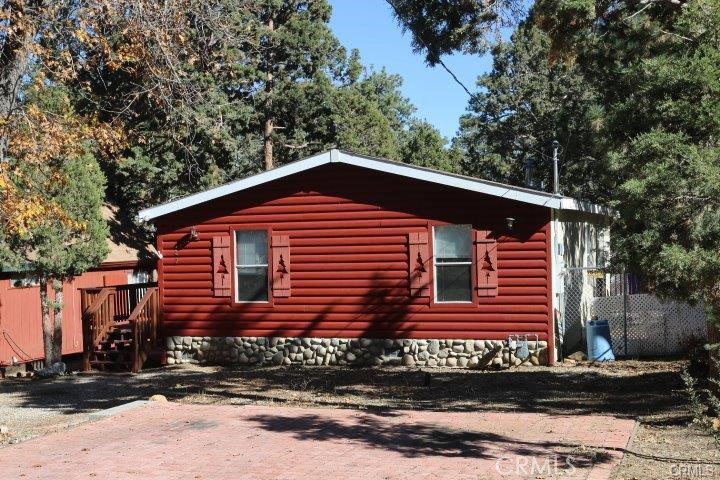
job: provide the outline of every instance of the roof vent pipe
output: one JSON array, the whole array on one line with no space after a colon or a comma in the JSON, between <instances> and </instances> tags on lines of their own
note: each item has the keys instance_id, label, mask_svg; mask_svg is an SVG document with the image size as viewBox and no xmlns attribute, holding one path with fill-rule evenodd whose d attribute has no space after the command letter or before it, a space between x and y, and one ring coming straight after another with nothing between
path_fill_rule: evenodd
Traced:
<instances>
[{"instance_id":1,"label":"roof vent pipe","mask_svg":"<svg viewBox=\"0 0 720 480\"><path fill-rule=\"evenodd\" d=\"M558 151L561 144L556 140L552 141L553 151L553 193L560 196L559 171L559 166Z\"/></svg>"},{"instance_id":2,"label":"roof vent pipe","mask_svg":"<svg viewBox=\"0 0 720 480\"><path fill-rule=\"evenodd\" d=\"M534 175L534 158L528 157L525 161L525 186L528 188L535 188Z\"/></svg>"}]
</instances>

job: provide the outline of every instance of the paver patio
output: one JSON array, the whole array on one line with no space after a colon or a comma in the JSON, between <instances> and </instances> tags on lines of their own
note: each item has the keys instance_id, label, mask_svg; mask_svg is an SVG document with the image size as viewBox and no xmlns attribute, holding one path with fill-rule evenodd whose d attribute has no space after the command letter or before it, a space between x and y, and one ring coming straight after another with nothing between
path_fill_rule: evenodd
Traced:
<instances>
[{"instance_id":1,"label":"paver patio","mask_svg":"<svg viewBox=\"0 0 720 480\"><path fill-rule=\"evenodd\" d=\"M136 409L19 444L0 449L0 479L89 478L301 479L308 478L419 479L553 478L594 479L607 478L622 456L620 450L608 450L591 462L588 453L599 447L618 449L626 446L635 424L633 420L594 415L562 416L534 413L387 411L259 406L227 406L150 403Z\"/></svg>"}]
</instances>

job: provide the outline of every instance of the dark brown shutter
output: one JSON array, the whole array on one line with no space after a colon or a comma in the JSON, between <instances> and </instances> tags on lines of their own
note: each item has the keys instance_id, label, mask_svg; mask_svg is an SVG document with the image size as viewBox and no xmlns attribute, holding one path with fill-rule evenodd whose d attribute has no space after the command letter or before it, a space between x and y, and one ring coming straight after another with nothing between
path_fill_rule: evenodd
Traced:
<instances>
[{"instance_id":1,"label":"dark brown shutter","mask_svg":"<svg viewBox=\"0 0 720 480\"><path fill-rule=\"evenodd\" d=\"M412 232L408 234L409 252L409 271L410 293L412 297L430 297L430 277L431 271L428 240L428 236L427 232Z\"/></svg>"},{"instance_id":2,"label":"dark brown shutter","mask_svg":"<svg viewBox=\"0 0 720 480\"><path fill-rule=\"evenodd\" d=\"M290 297L291 293L291 285L290 281L291 277L290 268L290 252L289 237L286 235L273 235L271 243L272 251L272 275L273 297Z\"/></svg>"},{"instance_id":3,"label":"dark brown shutter","mask_svg":"<svg viewBox=\"0 0 720 480\"><path fill-rule=\"evenodd\" d=\"M475 257L476 289L479 297L495 297L498 293L497 251L497 241L490 237L490 231L484 230L475 230Z\"/></svg>"},{"instance_id":4,"label":"dark brown shutter","mask_svg":"<svg viewBox=\"0 0 720 480\"><path fill-rule=\"evenodd\" d=\"M227 234L223 236L216 236L212 238L213 277L213 293L215 297L231 297L231 291L232 259L231 255L230 238Z\"/></svg>"}]
</instances>

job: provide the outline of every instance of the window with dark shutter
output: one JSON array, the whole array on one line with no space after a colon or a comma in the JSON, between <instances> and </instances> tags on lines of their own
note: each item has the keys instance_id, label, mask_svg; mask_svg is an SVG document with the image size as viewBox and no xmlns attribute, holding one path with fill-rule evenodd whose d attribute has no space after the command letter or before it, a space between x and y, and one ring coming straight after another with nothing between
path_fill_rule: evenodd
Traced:
<instances>
[{"instance_id":1,"label":"window with dark shutter","mask_svg":"<svg viewBox=\"0 0 720 480\"><path fill-rule=\"evenodd\" d=\"M470 225L444 225L433 227L434 236L435 290L435 301L439 303L446 302L472 302L472 229Z\"/></svg>"},{"instance_id":2,"label":"window with dark shutter","mask_svg":"<svg viewBox=\"0 0 720 480\"><path fill-rule=\"evenodd\" d=\"M264 230L240 230L235 232L236 248L235 264L236 280L236 302L269 302L268 261L268 232Z\"/></svg>"}]
</instances>

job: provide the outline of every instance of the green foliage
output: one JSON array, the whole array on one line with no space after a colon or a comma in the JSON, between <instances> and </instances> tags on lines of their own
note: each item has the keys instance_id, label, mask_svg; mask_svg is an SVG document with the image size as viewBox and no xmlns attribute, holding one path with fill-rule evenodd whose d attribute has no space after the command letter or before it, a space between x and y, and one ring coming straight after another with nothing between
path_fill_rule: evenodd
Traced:
<instances>
[{"instance_id":1,"label":"green foliage","mask_svg":"<svg viewBox=\"0 0 720 480\"><path fill-rule=\"evenodd\" d=\"M461 173L462 152L456 147L447 148L447 140L440 134L436 128L426 121L414 120L403 134L401 149L401 157L404 162L416 165L454 173Z\"/></svg>"},{"instance_id":2,"label":"green foliage","mask_svg":"<svg viewBox=\"0 0 720 480\"><path fill-rule=\"evenodd\" d=\"M613 171L625 178L618 188L616 204L621 213L616 226L615 247L618 258L622 263L638 267L651 279L655 289L662 293L694 300L712 301L720 290L720 182L720 150L716 147L706 147L695 143L688 135L658 130L636 135L623 149L613 153Z\"/></svg>"},{"instance_id":3,"label":"green foliage","mask_svg":"<svg viewBox=\"0 0 720 480\"><path fill-rule=\"evenodd\" d=\"M404 160L403 143L413 121L414 106L400 93L402 79L385 71L366 71L356 50L347 54L329 28L330 8L327 0L256 2L252 0L223 0L210 6L192 5L187 12L167 14L174 21L131 17L106 22L112 51L127 48L127 29L150 22L169 35L182 30L183 37L170 37L175 43L157 44L154 36L144 39L148 60L127 63L115 68L86 68L80 73L82 84L75 88L78 109L112 118L128 127L128 142L121 156L105 155L102 165L108 177L110 198L131 215L141 208L230 181L263 169L263 130L269 119L274 126L271 136L276 166L293 161L335 146L364 154ZM87 48L81 55L91 67L112 63L105 50ZM170 57L167 73L158 78L156 64L164 65Z\"/></svg>"},{"instance_id":4,"label":"green foliage","mask_svg":"<svg viewBox=\"0 0 720 480\"><path fill-rule=\"evenodd\" d=\"M50 198L55 199L60 206L79 227L77 230L64 228L56 222L43 226L33 233L33 244L36 257L31 263L35 272L49 277L60 278L78 275L101 263L109 252L106 240L109 233L107 223L101 214L101 207L104 199L105 179L93 154L87 153L81 156L64 159L60 170L66 179L55 183L46 193Z\"/></svg>"},{"instance_id":5,"label":"green foliage","mask_svg":"<svg viewBox=\"0 0 720 480\"><path fill-rule=\"evenodd\" d=\"M411 34L413 48L416 53L424 53L428 64L433 66L441 62L442 55L450 54L456 51L471 53L484 53L500 34L500 28L511 26L525 8L524 2L513 0L502 0L491 2L483 2L476 0L446 0L442 1L422 0L387 0L401 28Z\"/></svg>"},{"instance_id":6,"label":"green foliage","mask_svg":"<svg viewBox=\"0 0 720 480\"><path fill-rule=\"evenodd\" d=\"M509 42L500 44L493 49L493 70L478 79L479 92L469 102L468 113L461 118L461 128L456 144L466 152L464 168L469 174L506 183L521 185L525 184L525 167L528 160L534 164L534 181L537 189L543 184L547 190L552 187L552 140L558 140L561 146L561 184L563 193L585 199L598 200L607 197L607 181L604 162L595 151L594 137L597 133L596 119L599 108L595 88L587 82L577 67L550 61L551 41L550 36L534 25L532 17L516 30Z\"/></svg>"},{"instance_id":7,"label":"green foliage","mask_svg":"<svg viewBox=\"0 0 720 480\"><path fill-rule=\"evenodd\" d=\"M390 74L384 70L377 72L369 72L348 85L340 88L336 91L335 100L331 114L333 126L331 135L327 143L357 153L405 161L401 153L401 140L403 133L411 119L415 108L400 92L402 77Z\"/></svg>"},{"instance_id":8,"label":"green foliage","mask_svg":"<svg viewBox=\"0 0 720 480\"><path fill-rule=\"evenodd\" d=\"M92 152L94 147L89 143L75 152L62 154L45 162L32 161L22 158L10 157L8 161L13 173L11 177L15 186L26 195L58 207L59 215L48 215L24 232L0 231L0 259L5 266L23 270L40 279L64 279L78 275L101 263L108 252L107 242L108 226L101 213L105 190L105 178ZM67 110L67 98L62 88L53 88L40 91L42 96L33 96L28 100L44 111L53 113L62 118L72 117L75 113Z\"/></svg>"},{"instance_id":9,"label":"green foliage","mask_svg":"<svg viewBox=\"0 0 720 480\"><path fill-rule=\"evenodd\" d=\"M720 426L717 414L720 412L720 398L717 391L720 387L720 381L704 372L698 375L685 368L681 375L688 400L688 408L696 424L713 435L715 442L720 445ZM715 371L719 371L720 363L718 360L718 348L711 348L710 360L714 365Z\"/></svg>"},{"instance_id":10,"label":"green foliage","mask_svg":"<svg viewBox=\"0 0 720 480\"><path fill-rule=\"evenodd\" d=\"M556 138L561 142L561 184L565 194L611 204L621 213L613 231L615 261L643 274L651 287L661 294L707 303L720 314L720 161L720 11L717 0L694 0L681 4L670 2L622 2L614 5L577 0L543 0L536 3L528 20L519 26L508 43L495 47L493 70L479 79L480 92L469 104L469 114L462 118L460 135L456 142L466 151L466 169L476 175L517 184L522 183L525 159L534 157L540 180L550 184L549 141Z\"/></svg>"},{"instance_id":11,"label":"green foliage","mask_svg":"<svg viewBox=\"0 0 720 480\"><path fill-rule=\"evenodd\" d=\"M109 252L107 244L108 226L101 214L101 208L104 198L105 179L95 158L89 153L73 157L54 159L50 168L24 162L18 172L22 176L14 178L24 191L31 191L60 206L69 219L48 218L34 226L27 235L4 235L3 245L11 254L6 257L6 265L21 269L38 278L61 279L76 276L101 263ZM17 159L9 159L13 164Z\"/></svg>"},{"instance_id":12,"label":"green foliage","mask_svg":"<svg viewBox=\"0 0 720 480\"><path fill-rule=\"evenodd\" d=\"M613 204L621 213L614 237L618 260L643 273L659 293L707 303L717 314L720 303L720 145L720 17L716 0L694 0L683 7L661 4L627 12L626 21L611 25L602 34L612 43L625 41L628 47L620 62L611 59L612 55L603 49L597 49L586 55L590 73L603 69L616 80L603 79L599 82L607 110L603 131L610 158L613 175L618 178L618 188ZM637 48L641 41L645 48Z\"/></svg>"}]
</instances>

